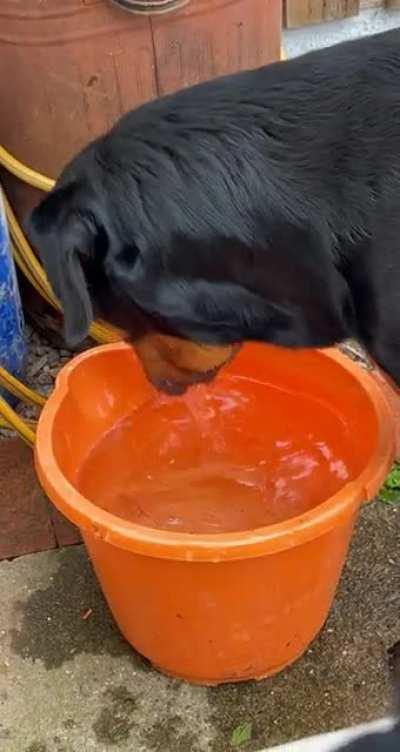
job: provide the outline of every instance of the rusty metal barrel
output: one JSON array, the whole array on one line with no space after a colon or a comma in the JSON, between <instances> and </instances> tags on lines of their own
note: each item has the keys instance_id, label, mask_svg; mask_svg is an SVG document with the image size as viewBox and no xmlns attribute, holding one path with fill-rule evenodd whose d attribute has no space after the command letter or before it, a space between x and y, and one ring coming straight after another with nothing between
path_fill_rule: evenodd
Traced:
<instances>
[{"instance_id":1,"label":"rusty metal barrel","mask_svg":"<svg viewBox=\"0 0 400 752\"><path fill-rule=\"evenodd\" d=\"M280 58L281 0L2 0L0 10L0 83L2 106L0 122L0 142L20 160L51 177L56 177L65 163L90 140L107 130L123 113L153 98L216 76L258 66ZM20 218L35 202L34 190L5 175L6 190Z\"/></svg>"}]
</instances>

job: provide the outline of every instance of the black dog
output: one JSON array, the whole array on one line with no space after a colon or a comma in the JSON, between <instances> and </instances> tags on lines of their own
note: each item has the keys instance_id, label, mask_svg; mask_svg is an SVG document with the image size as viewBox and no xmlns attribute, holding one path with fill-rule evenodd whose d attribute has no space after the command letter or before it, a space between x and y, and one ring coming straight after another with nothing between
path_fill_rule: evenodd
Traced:
<instances>
[{"instance_id":1,"label":"black dog","mask_svg":"<svg viewBox=\"0 0 400 752\"><path fill-rule=\"evenodd\" d=\"M298 59L211 81L146 105L123 117L110 133L92 143L67 166L53 190L33 212L29 232L64 309L66 338L72 343L84 338L95 313L124 327L133 341L150 330L213 346L255 339L289 347L328 346L356 336L385 370L400 384L400 29L307 54ZM195 370L175 368L174 379L184 385L200 378ZM152 379L151 357L146 370ZM168 376L163 385L173 386Z\"/></svg>"}]
</instances>

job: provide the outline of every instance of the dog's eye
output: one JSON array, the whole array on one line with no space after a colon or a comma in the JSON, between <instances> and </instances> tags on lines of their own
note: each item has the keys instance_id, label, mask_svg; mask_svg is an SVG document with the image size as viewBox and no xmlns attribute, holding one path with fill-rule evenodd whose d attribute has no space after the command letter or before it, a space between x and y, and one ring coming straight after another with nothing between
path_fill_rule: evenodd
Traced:
<instances>
[{"instance_id":1,"label":"dog's eye","mask_svg":"<svg viewBox=\"0 0 400 752\"><path fill-rule=\"evenodd\" d=\"M131 244L129 245L125 245L119 252L117 257L117 261L123 266L128 268L132 267L135 263L137 259L139 254L139 250L135 244Z\"/></svg>"}]
</instances>

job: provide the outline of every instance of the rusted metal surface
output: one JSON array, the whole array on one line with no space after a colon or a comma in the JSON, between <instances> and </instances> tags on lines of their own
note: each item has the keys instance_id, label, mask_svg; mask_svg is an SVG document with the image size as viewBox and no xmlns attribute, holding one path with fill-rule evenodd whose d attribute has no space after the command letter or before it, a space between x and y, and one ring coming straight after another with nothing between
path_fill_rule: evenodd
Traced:
<instances>
[{"instance_id":1,"label":"rusted metal surface","mask_svg":"<svg viewBox=\"0 0 400 752\"><path fill-rule=\"evenodd\" d=\"M119 116L132 108L156 97L216 76L258 66L280 57L281 2L274 0L192 0L183 7L161 15L130 14L108 0L2 0L0 11L0 81L2 93L2 115L0 123L0 141L23 162L52 177L56 177L65 163L89 141L109 129ZM7 176L5 186L20 217L36 202L38 193Z\"/></svg>"}]
</instances>

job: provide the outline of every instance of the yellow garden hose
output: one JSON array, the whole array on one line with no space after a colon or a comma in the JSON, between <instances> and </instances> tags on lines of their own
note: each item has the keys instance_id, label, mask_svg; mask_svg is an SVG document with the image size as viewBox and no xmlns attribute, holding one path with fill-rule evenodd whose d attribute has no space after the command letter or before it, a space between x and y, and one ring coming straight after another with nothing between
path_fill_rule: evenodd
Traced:
<instances>
[{"instance_id":1,"label":"yellow garden hose","mask_svg":"<svg viewBox=\"0 0 400 752\"><path fill-rule=\"evenodd\" d=\"M25 420L20 417L0 395L0 428L11 428L18 432L25 442L32 446L34 444L36 423L35 421ZM9 392L22 401L28 402L42 408L46 401L44 397L24 384L0 366L0 386L5 388Z\"/></svg>"},{"instance_id":2,"label":"yellow garden hose","mask_svg":"<svg viewBox=\"0 0 400 752\"><path fill-rule=\"evenodd\" d=\"M2 422L3 426L12 428L19 433L19 434L29 445L33 446L35 441L35 432L9 405L4 399L4 398L0 396L0 414L2 417Z\"/></svg>"},{"instance_id":3,"label":"yellow garden hose","mask_svg":"<svg viewBox=\"0 0 400 752\"><path fill-rule=\"evenodd\" d=\"M13 254L16 263L19 269L38 292L47 302L57 310L61 312L61 305L52 290L44 270L29 244L10 204L3 190L3 195L7 219L9 227ZM39 173L24 165L12 156L5 148L0 145L0 165L12 174L30 185L44 191L50 191L55 181ZM0 395L0 428L10 428L15 430L25 442L32 446L35 440L35 421L23 420ZM20 400L30 402L41 408L45 403L45 398L37 392L31 389L0 367L0 385ZM101 343L111 342L120 338L119 331L101 322L94 322L91 327L90 334L95 340Z\"/></svg>"},{"instance_id":4,"label":"yellow garden hose","mask_svg":"<svg viewBox=\"0 0 400 752\"><path fill-rule=\"evenodd\" d=\"M24 418L23 422L25 426L32 429L32 432L35 433L37 425L37 421L30 419ZM13 430L13 426L3 417L0 417L0 429L6 429ZM25 441L31 446L33 445L26 437ZM20 417L16 414L15 414L18 418Z\"/></svg>"},{"instance_id":5,"label":"yellow garden hose","mask_svg":"<svg viewBox=\"0 0 400 752\"><path fill-rule=\"evenodd\" d=\"M50 191L56 182L52 179L47 177L24 165L11 155L4 147L0 145L0 164L9 172L20 179L22 181L45 192Z\"/></svg>"},{"instance_id":6,"label":"yellow garden hose","mask_svg":"<svg viewBox=\"0 0 400 752\"><path fill-rule=\"evenodd\" d=\"M15 377L9 373L2 367L0 365L0 386L4 387L9 392L15 396L21 401L25 401L40 407L43 407L46 401L44 397L21 382Z\"/></svg>"}]
</instances>

